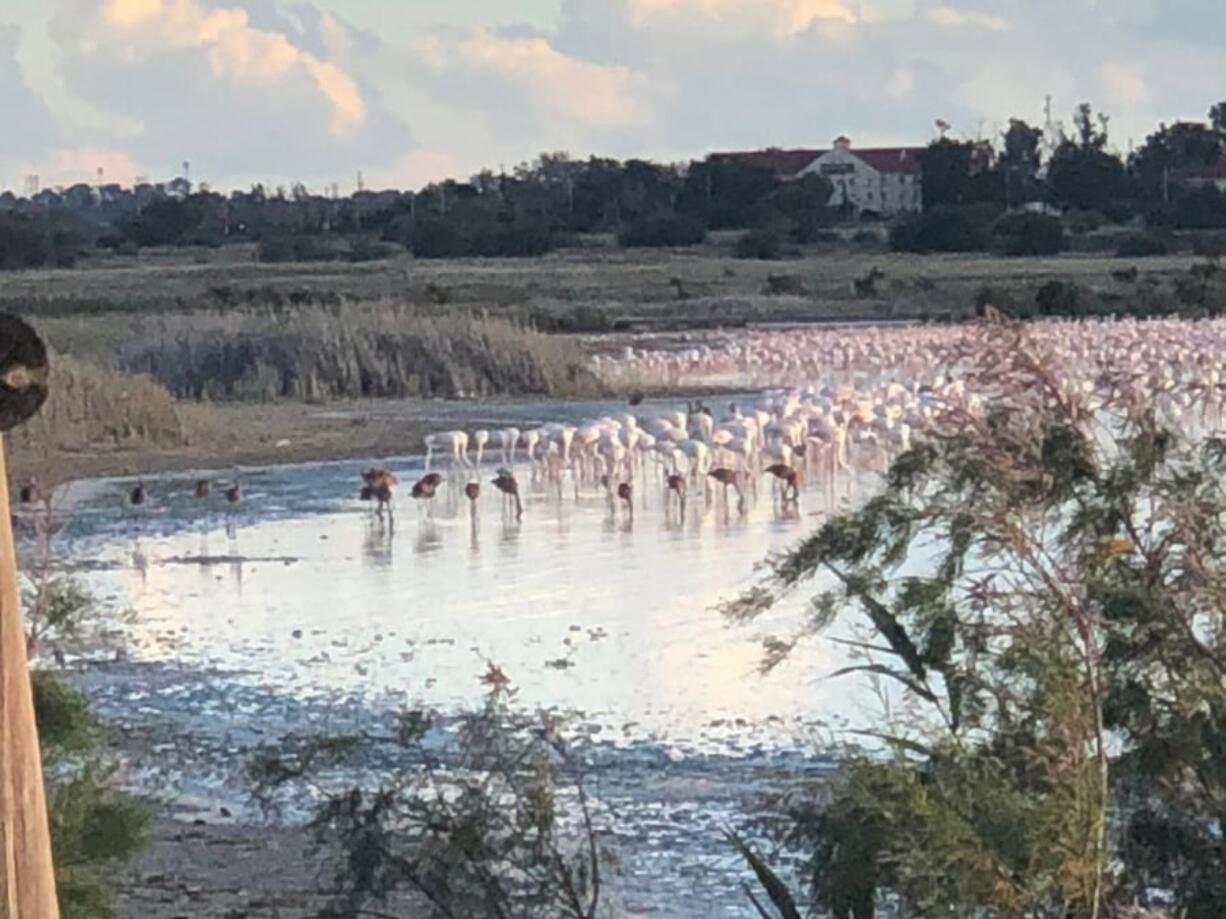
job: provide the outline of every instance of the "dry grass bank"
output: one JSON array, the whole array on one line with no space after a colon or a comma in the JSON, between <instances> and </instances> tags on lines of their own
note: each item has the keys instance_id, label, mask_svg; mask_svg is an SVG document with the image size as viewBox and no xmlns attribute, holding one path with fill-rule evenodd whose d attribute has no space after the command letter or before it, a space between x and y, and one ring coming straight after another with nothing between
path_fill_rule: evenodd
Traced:
<instances>
[{"instance_id":1,"label":"dry grass bank","mask_svg":"<svg viewBox=\"0 0 1226 919\"><path fill-rule=\"evenodd\" d=\"M5 438L13 454L11 466L24 475L35 474L52 481L74 474L80 464L77 459L104 463L108 457L143 452L181 449L208 442L222 449L228 440L219 418L207 406L183 404L161 385L149 378L121 373L61 354L51 355L50 397L37 415Z\"/></svg>"}]
</instances>

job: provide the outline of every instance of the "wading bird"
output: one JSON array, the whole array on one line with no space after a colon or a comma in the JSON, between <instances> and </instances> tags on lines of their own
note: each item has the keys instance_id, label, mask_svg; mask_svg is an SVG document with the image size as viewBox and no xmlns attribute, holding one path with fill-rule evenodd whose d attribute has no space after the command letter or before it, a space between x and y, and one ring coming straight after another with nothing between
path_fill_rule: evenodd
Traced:
<instances>
[{"instance_id":1,"label":"wading bird","mask_svg":"<svg viewBox=\"0 0 1226 919\"><path fill-rule=\"evenodd\" d=\"M741 476L737 471L723 467L718 467L707 472L708 477L723 485L723 493L725 506L727 502L727 495L729 487L734 488L738 495L738 509L742 514L745 509L745 497L740 482Z\"/></svg>"},{"instance_id":2,"label":"wading bird","mask_svg":"<svg viewBox=\"0 0 1226 919\"><path fill-rule=\"evenodd\" d=\"M618 498L626 504L627 511L630 521L633 522L634 515L633 496L633 488L631 484L627 482L623 482L618 485L617 492Z\"/></svg>"},{"instance_id":3,"label":"wading bird","mask_svg":"<svg viewBox=\"0 0 1226 919\"><path fill-rule=\"evenodd\" d=\"M782 499L784 503L797 501L799 497L799 478L796 469L783 463L777 463L766 467L765 472L773 476L783 484Z\"/></svg>"},{"instance_id":4,"label":"wading bird","mask_svg":"<svg viewBox=\"0 0 1226 919\"><path fill-rule=\"evenodd\" d=\"M516 478L508 470L502 469L492 483L505 497L503 501L513 501L516 519L522 519L523 513L522 503Z\"/></svg>"},{"instance_id":5,"label":"wading bird","mask_svg":"<svg viewBox=\"0 0 1226 919\"><path fill-rule=\"evenodd\" d=\"M411 489L411 497L416 500L430 500L434 498L438 488L442 482L442 476L437 473L428 473L415 482Z\"/></svg>"},{"instance_id":6,"label":"wading bird","mask_svg":"<svg viewBox=\"0 0 1226 919\"><path fill-rule=\"evenodd\" d=\"M376 467L361 472L364 484L360 492L360 499L367 501L376 501L375 513L381 520L385 508L390 519L392 515L392 506L393 488L399 482L392 472Z\"/></svg>"}]
</instances>

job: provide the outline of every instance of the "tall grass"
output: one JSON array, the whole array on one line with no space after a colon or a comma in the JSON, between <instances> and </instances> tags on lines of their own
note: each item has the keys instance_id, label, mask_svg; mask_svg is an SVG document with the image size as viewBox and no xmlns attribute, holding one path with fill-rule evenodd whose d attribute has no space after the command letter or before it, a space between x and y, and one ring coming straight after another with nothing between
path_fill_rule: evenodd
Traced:
<instances>
[{"instance_id":1,"label":"tall grass","mask_svg":"<svg viewBox=\"0 0 1226 919\"><path fill-rule=\"evenodd\" d=\"M372 303L164 315L140 321L138 332L119 345L117 363L124 371L149 375L180 398L218 400L322 400L361 397L439 397L458 398L530 394L553 396L586 395L600 391L581 348L573 340L550 336L505 319L471 314L428 315L406 304L384 301Z\"/></svg>"},{"instance_id":2,"label":"tall grass","mask_svg":"<svg viewBox=\"0 0 1226 919\"><path fill-rule=\"evenodd\" d=\"M200 442L217 434L216 423L206 407L183 405L162 385L151 379L110 370L66 355L52 354L51 359L50 395L42 410L27 423L8 436L16 448L32 455L98 452L137 447L173 448Z\"/></svg>"}]
</instances>

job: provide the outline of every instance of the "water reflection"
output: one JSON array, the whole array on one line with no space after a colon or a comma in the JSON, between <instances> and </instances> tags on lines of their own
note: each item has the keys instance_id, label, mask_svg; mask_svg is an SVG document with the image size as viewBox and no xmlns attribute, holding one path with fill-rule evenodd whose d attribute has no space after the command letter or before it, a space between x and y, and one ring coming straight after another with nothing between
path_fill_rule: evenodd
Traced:
<instances>
[{"instance_id":1,"label":"water reflection","mask_svg":"<svg viewBox=\"0 0 1226 919\"><path fill-rule=\"evenodd\" d=\"M711 607L747 582L757 562L808 532L825 503L822 483L809 483L798 507L746 488L743 507L734 490L711 481L692 485L683 503L661 478L639 478L628 501L587 486L576 503L567 480L562 503L543 482L525 488L525 516L519 520L512 501L491 485L486 471L476 500L467 495L468 476L445 481L433 501L401 502L396 518L380 519L354 497L357 463L243 471L249 501L225 512L227 554L215 556L222 518L203 516L198 502L162 481L136 534L129 516L117 511L112 485L79 494L70 551L100 564L85 574L99 593L118 595L138 613L136 640L141 657L244 672L246 679L304 697L349 691L374 697L393 690L421 703L446 707L472 704L480 698L472 649L499 663L515 680L523 704L582 710L593 725L620 728L633 721L640 735L701 749L761 736L776 744L794 741L795 719L814 720L846 708L851 682L814 691L808 676L828 669L829 646L817 641L799 649L794 665L764 679L755 670L764 637L793 633L804 611L782 610L750 628L728 628ZM407 460L392 465L411 482L421 466ZM364 641L365 636L396 632L396 643ZM396 540L409 540L410 551L395 555ZM531 482L527 467L520 466L520 481Z\"/></svg>"}]
</instances>

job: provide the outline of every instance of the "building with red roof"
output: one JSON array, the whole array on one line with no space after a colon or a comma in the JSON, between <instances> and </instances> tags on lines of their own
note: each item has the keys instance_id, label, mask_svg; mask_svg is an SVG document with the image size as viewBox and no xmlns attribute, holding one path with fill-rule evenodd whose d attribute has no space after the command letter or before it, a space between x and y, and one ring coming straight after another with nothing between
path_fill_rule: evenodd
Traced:
<instances>
[{"instance_id":1,"label":"building with red roof","mask_svg":"<svg viewBox=\"0 0 1226 919\"><path fill-rule=\"evenodd\" d=\"M769 149L745 152L716 153L709 158L714 162L733 162L764 169L782 181L795 181L812 174L824 176L835 187L830 202L832 206L848 205L858 212L872 212L887 216L922 211L922 147L853 148L850 138L838 137L830 149Z\"/></svg>"}]
</instances>

